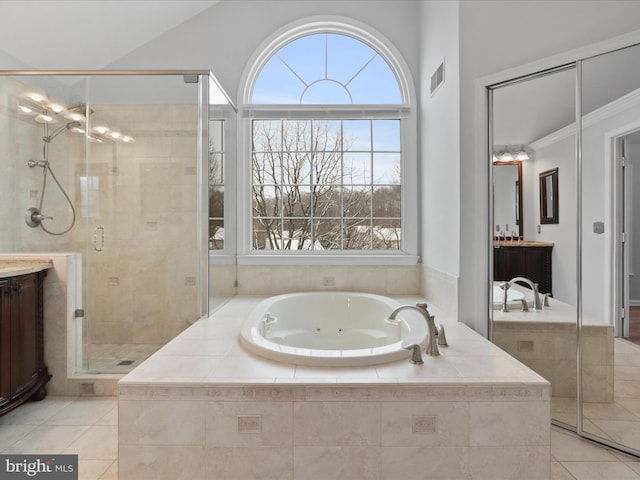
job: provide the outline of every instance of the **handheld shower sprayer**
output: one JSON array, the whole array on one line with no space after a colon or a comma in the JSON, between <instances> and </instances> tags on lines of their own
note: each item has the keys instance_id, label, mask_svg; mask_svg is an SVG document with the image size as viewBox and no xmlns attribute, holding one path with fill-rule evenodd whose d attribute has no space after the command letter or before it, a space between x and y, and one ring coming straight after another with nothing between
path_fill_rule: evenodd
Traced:
<instances>
[{"instance_id":1,"label":"handheld shower sprayer","mask_svg":"<svg viewBox=\"0 0 640 480\"><path fill-rule=\"evenodd\" d=\"M43 137L43 141L46 143L49 143L56 137L65 130L69 130L73 128L77 128L81 127L80 122L76 121L72 121L60 127L59 127L50 134Z\"/></svg>"},{"instance_id":2,"label":"handheld shower sprayer","mask_svg":"<svg viewBox=\"0 0 640 480\"><path fill-rule=\"evenodd\" d=\"M66 233L72 229L75 224L76 218L76 214L74 206L68 195L56 177L51 167L48 157L48 151L49 143L63 131L81 127L80 121L71 121L57 128L50 134L48 134L48 126L45 124L45 134L42 138L43 142L43 160L39 161L29 160L27 163L30 168L39 167L43 168L43 178L42 191L39 206L30 208L25 215L25 220L28 226L34 228L40 227L45 232L52 235L61 235ZM70 226L63 231L55 232L48 230L43 224L43 220L52 220L54 217L44 215L42 211L47 183L47 174L50 174L52 178L58 186L63 195L70 207L72 216Z\"/></svg>"}]
</instances>

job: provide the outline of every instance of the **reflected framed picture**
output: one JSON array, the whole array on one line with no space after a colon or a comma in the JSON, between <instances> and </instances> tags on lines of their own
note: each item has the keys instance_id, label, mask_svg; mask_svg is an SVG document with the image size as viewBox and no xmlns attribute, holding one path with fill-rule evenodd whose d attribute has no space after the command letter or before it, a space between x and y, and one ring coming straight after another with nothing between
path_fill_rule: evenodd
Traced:
<instances>
[{"instance_id":1,"label":"reflected framed picture","mask_svg":"<svg viewBox=\"0 0 640 480\"><path fill-rule=\"evenodd\" d=\"M540 199L540 224L559 224L558 203L558 168L549 170L539 173Z\"/></svg>"}]
</instances>

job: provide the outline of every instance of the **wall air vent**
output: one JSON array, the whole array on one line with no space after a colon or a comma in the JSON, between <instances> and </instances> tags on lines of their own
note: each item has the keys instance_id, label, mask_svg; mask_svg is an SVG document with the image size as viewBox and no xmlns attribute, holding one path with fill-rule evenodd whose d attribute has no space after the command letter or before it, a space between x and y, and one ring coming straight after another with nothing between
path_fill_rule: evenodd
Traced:
<instances>
[{"instance_id":1,"label":"wall air vent","mask_svg":"<svg viewBox=\"0 0 640 480\"><path fill-rule=\"evenodd\" d=\"M432 97L438 89L444 82L444 59L441 64L437 68L431 77L430 84L430 92Z\"/></svg>"}]
</instances>

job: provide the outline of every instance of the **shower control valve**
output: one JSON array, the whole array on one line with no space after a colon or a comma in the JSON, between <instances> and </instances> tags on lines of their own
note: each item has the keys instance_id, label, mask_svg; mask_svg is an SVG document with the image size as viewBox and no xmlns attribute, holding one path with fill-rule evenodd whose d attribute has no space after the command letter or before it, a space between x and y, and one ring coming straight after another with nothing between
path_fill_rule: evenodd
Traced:
<instances>
[{"instance_id":1,"label":"shower control valve","mask_svg":"<svg viewBox=\"0 0 640 480\"><path fill-rule=\"evenodd\" d=\"M33 207L28 209L25 218L26 223L29 227L36 228L41 224L43 220L49 220L53 219L53 217L41 215L39 208Z\"/></svg>"}]
</instances>

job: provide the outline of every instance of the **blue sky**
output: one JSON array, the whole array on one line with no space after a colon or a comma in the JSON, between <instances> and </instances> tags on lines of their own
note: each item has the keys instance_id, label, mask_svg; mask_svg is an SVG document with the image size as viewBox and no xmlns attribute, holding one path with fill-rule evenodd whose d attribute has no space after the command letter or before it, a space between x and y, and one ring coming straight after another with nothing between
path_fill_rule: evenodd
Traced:
<instances>
[{"instance_id":1,"label":"blue sky","mask_svg":"<svg viewBox=\"0 0 640 480\"><path fill-rule=\"evenodd\" d=\"M344 35L322 33L300 38L284 46L269 59L262 69L254 86L252 102L260 104L401 104L402 100L399 86L396 78L388 64L377 52L358 40Z\"/></svg>"}]
</instances>

